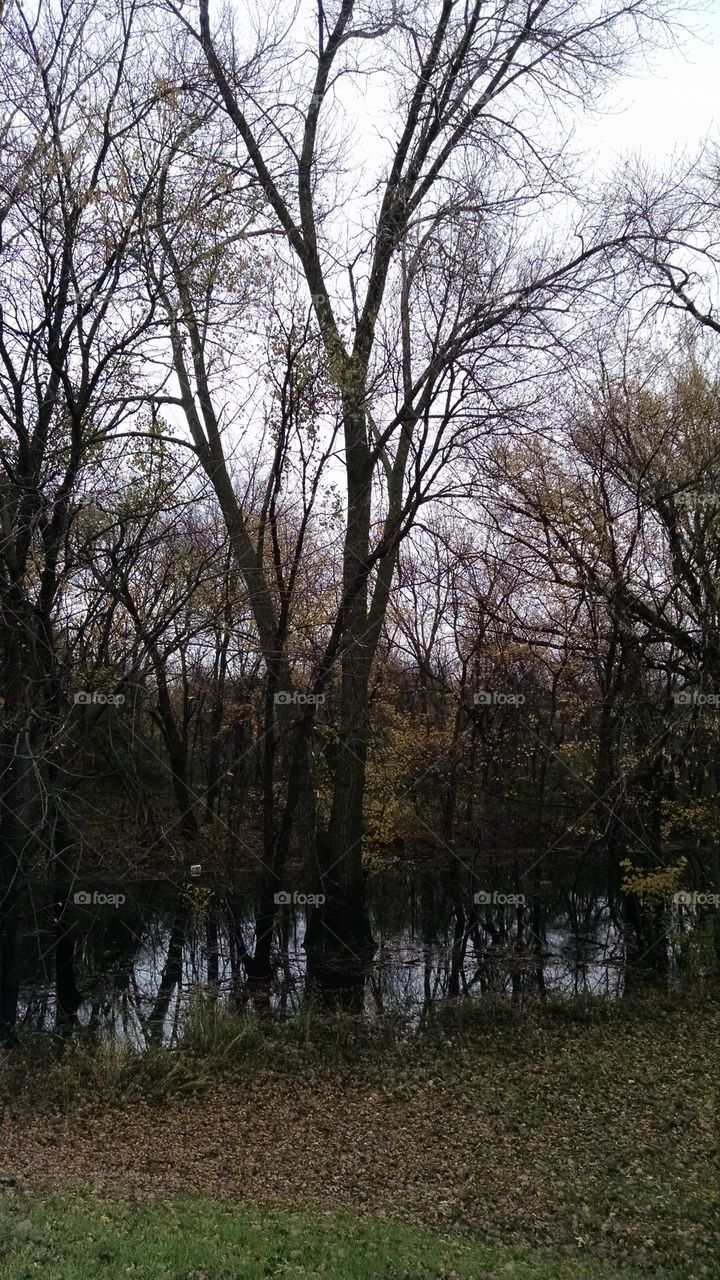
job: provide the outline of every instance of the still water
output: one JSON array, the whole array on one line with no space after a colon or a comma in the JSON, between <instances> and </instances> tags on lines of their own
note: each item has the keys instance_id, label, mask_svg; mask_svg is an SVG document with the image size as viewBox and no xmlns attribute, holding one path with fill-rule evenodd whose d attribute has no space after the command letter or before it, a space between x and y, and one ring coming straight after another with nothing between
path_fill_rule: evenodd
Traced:
<instances>
[{"instance_id":1,"label":"still water","mask_svg":"<svg viewBox=\"0 0 720 1280\"><path fill-rule=\"evenodd\" d=\"M632 964L642 958L623 918L622 905L594 887L543 882L521 906L503 901L517 886L498 884L492 901L477 904L469 887L400 874L372 877L367 888L376 954L365 967L362 989L354 992L354 1007L370 1018L387 1011L418 1023L448 998L482 999L497 996L519 1004L553 995L622 997L628 987ZM39 886L26 910L21 939L19 1025L49 1031L59 1025L56 944L59 933L71 940L72 977L80 998L74 1025L127 1039L135 1045L175 1044L182 1035L183 1017L193 992L209 988L242 1007L258 998L246 976L242 953L254 947L254 897L251 883L235 883L233 890L207 877L179 883L169 877L150 880L96 881L75 893L59 917ZM280 1016L293 1016L301 1009L308 990L306 955L303 947L307 907L296 905L278 911L273 934L273 979L263 996L264 1007ZM662 938L662 982L674 988L689 980L689 957L706 950L711 920L700 910L669 907Z\"/></svg>"}]
</instances>

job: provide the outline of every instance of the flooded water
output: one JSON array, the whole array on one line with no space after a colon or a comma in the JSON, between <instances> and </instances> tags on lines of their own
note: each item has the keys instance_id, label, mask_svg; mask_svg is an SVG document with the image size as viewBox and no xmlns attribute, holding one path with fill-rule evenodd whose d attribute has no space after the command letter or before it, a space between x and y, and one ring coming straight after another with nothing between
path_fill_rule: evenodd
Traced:
<instances>
[{"instance_id":1,"label":"flooded water","mask_svg":"<svg viewBox=\"0 0 720 1280\"><path fill-rule=\"evenodd\" d=\"M170 879L111 881L95 879L74 892L59 914L39 885L25 913L20 944L19 1025L39 1030L56 1030L69 982L76 993L72 1021L77 1027L129 1039L136 1046L178 1043L191 993L209 988L240 1006L256 1001L257 993L247 979L243 956L252 951L255 925L253 885L236 883L232 890L209 877L187 878L180 884ZM376 953L365 966L361 989L354 989L352 1008L371 1018L383 1012L399 1014L417 1023L450 997L478 1000L493 996L520 1004L552 995L623 997L634 967L643 957L622 916L622 906L592 886L541 884L520 904L512 900L515 884L496 885L475 900L471 889L454 881L450 888L431 876L388 874L369 880L369 908ZM293 1016L301 1009L309 987L304 941L308 906L296 903L277 912L273 936L273 978L264 994L264 1006L279 1016ZM706 946L709 921L698 909L671 906L655 957L656 977L670 987L689 981L688 956Z\"/></svg>"}]
</instances>

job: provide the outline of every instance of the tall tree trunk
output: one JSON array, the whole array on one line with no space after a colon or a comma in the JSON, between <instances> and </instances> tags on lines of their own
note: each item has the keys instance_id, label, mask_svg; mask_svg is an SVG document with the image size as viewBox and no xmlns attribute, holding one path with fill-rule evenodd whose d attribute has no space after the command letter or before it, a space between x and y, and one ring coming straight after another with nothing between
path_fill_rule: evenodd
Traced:
<instances>
[{"instance_id":1,"label":"tall tree trunk","mask_svg":"<svg viewBox=\"0 0 720 1280\"><path fill-rule=\"evenodd\" d=\"M32 665L34 657L32 622L25 594L16 584L11 584L3 600L3 702L0 711L1 726L0 731L0 1043L11 1038L16 1024L19 992L18 955L20 936L20 915L26 887L29 828L27 823L29 799L33 780L33 765L29 747L32 691Z\"/></svg>"},{"instance_id":2,"label":"tall tree trunk","mask_svg":"<svg viewBox=\"0 0 720 1280\"><path fill-rule=\"evenodd\" d=\"M362 969L367 958L375 949L366 902L366 879L363 867L363 818L366 770L369 742L369 684L375 645L369 633L367 576L370 550L371 478L364 407L364 377L356 370L344 397L344 411L348 508L343 563L343 587L345 606L341 664L340 727L328 838L322 841L321 883L325 901L315 914L306 934L306 949L316 969L324 956L346 968L349 975Z\"/></svg>"}]
</instances>

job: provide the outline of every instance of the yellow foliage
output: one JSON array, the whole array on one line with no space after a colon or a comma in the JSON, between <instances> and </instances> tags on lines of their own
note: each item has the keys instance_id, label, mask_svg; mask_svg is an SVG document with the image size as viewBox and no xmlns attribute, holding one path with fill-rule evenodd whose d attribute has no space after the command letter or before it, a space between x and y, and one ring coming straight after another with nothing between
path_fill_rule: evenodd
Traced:
<instances>
[{"instance_id":1,"label":"yellow foliage","mask_svg":"<svg viewBox=\"0 0 720 1280\"><path fill-rule=\"evenodd\" d=\"M620 864L624 871L624 876L621 887L624 893L637 895L643 900L647 899L653 904L658 906L668 903L677 889L688 860L682 856L676 864L647 871L634 867L629 859L622 860Z\"/></svg>"},{"instance_id":2,"label":"yellow foliage","mask_svg":"<svg viewBox=\"0 0 720 1280\"><path fill-rule=\"evenodd\" d=\"M426 781L434 766L446 760L452 737L452 725L443 728L418 724L418 720L402 714L390 702L375 703L375 728L373 744L368 765L365 813L366 819L366 847L369 854L408 834L416 811L415 798L416 788Z\"/></svg>"}]
</instances>

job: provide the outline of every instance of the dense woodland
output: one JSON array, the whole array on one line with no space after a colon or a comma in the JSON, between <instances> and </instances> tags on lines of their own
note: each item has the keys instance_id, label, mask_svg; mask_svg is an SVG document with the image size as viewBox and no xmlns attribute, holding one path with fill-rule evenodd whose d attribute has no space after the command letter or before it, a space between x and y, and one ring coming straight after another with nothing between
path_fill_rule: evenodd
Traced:
<instances>
[{"instance_id":1,"label":"dense woodland","mask_svg":"<svg viewBox=\"0 0 720 1280\"><path fill-rule=\"evenodd\" d=\"M720 892L720 322L715 317L720 165L712 147L658 175L641 160L600 181L573 142L572 129L634 57L673 40L668 10L653 0L343 3L236 14L181 3L59 1L30 8L8 3L1 17L0 92L0 1026L6 1035L16 1022L22 918L40 882L56 903L58 971L72 971L73 936L65 909L88 873L202 867L229 881L239 868L254 872L255 937L242 954L248 976L259 983L271 973L276 894L289 880L325 900L309 912L305 946L317 969L373 953L366 901L368 874L428 859L450 872L467 852L532 874L584 856L617 892L627 870ZM629 920L649 947L661 924L653 895L628 902Z\"/></svg>"}]
</instances>

